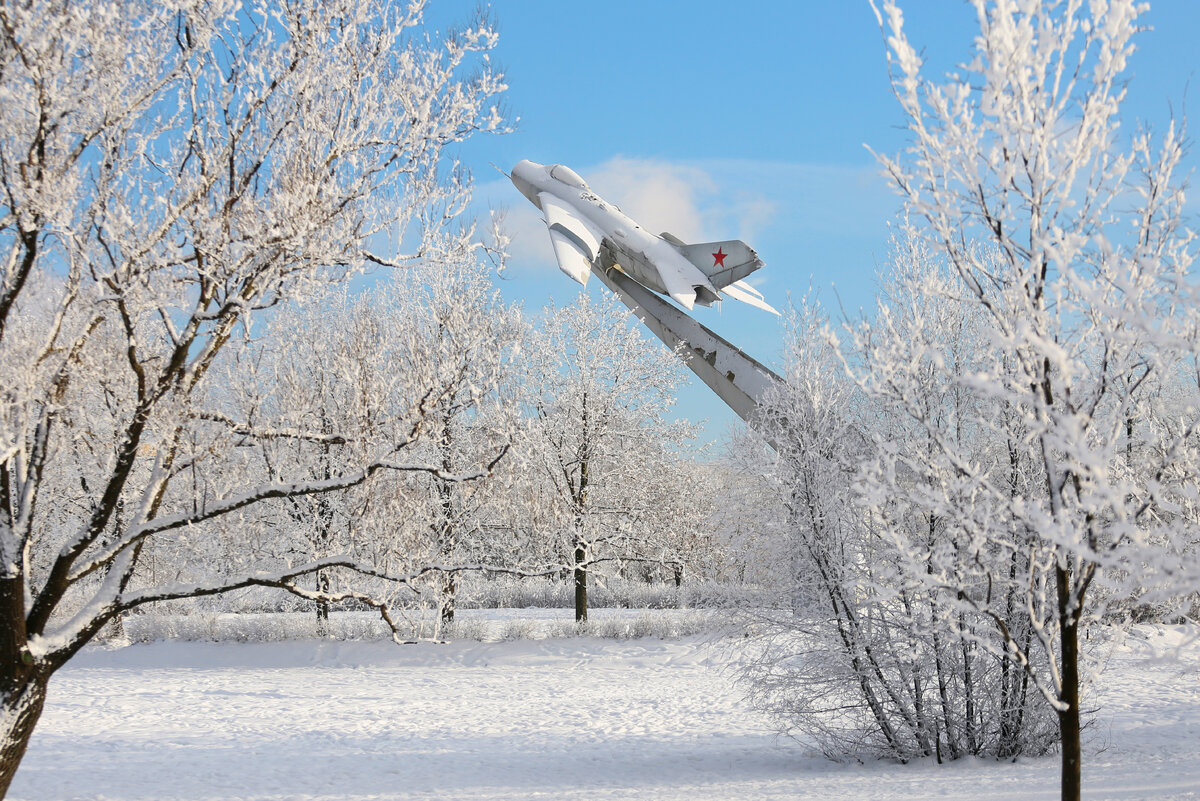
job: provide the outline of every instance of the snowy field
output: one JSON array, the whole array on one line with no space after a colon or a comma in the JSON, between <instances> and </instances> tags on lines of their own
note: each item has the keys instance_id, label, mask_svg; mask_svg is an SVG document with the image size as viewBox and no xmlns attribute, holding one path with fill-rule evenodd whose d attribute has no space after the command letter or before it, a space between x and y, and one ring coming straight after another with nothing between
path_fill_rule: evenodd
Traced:
<instances>
[{"instance_id":1,"label":"snowy field","mask_svg":"<svg viewBox=\"0 0 1200 801\"><path fill-rule=\"evenodd\" d=\"M86 651L54 680L47 709L10 793L10 799L202 800L544 799L1013 799L1056 798L1058 775L1056 758L1009 764L968 761L950 765L836 764L814 755L801 743L775 738L766 719L744 708L727 666L734 650L728 641L692 636L625 640L591 637L396 646L383 642L306 641L263 643L164 642ZM1140 628L1117 650L1092 700L1103 708L1089 732L1085 773L1085 799L1200 799L1200 647L1177 628Z\"/></svg>"}]
</instances>

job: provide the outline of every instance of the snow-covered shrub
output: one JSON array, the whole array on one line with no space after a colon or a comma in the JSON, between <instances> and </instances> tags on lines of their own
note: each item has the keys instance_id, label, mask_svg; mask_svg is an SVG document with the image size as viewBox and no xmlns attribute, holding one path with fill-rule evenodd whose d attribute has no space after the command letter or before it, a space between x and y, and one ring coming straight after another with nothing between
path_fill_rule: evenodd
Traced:
<instances>
[{"instance_id":1,"label":"snow-covered shrub","mask_svg":"<svg viewBox=\"0 0 1200 801\"><path fill-rule=\"evenodd\" d=\"M453 621L442 625L440 636L445 639L455 639L472 640L482 642L493 639L492 633L493 627L486 618L456 615Z\"/></svg>"},{"instance_id":2,"label":"snow-covered shrub","mask_svg":"<svg viewBox=\"0 0 1200 801\"><path fill-rule=\"evenodd\" d=\"M832 757L955 758L972 755L1003 758L1043 753L1055 742L1053 712L1038 690L1036 680L1047 668L1045 661L1025 664L1007 650L997 624L1024 643L1035 636L1016 597L999 596L988 614L956 605L957 584L940 589L923 585L910 571L936 571L966 561L1024 575L1029 564L1009 548L967 548L972 540L937 516L896 507L897 492L872 494L869 471L877 458L922 443L904 417L873 404L845 372L839 352L823 331L826 321L818 307L801 302L790 323L784 383L763 404L779 455L769 467L776 479L789 533L790 597L786 606L750 611L760 633L757 655L744 666L752 703L774 715L784 731L806 737ZM929 404L952 404L955 396L939 386L928 386ZM958 318L959 348L970 353L967 321ZM996 443L978 432L968 432L983 454ZM914 479L901 471L897 479L905 487Z\"/></svg>"},{"instance_id":3,"label":"snow-covered shrub","mask_svg":"<svg viewBox=\"0 0 1200 801\"><path fill-rule=\"evenodd\" d=\"M732 581L701 578L686 578L679 587L671 581L648 582L605 576L595 581L589 589L589 605L594 608L657 609L692 608L740 608L766 605L778 593L778 589ZM505 576L489 578L479 574L464 574L460 582L458 593L458 607L464 609L489 608L568 608L574 605L573 582L554 577L516 578Z\"/></svg>"},{"instance_id":4,"label":"snow-covered shrub","mask_svg":"<svg viewBox=\"0 0 1200 801\"><path fill-rule=\"evenodd\" d=\"M501 641L538 639L543 629L535 620L518 618L505 621L501 623L499 637Z\"/></svg>"}]
</instances>

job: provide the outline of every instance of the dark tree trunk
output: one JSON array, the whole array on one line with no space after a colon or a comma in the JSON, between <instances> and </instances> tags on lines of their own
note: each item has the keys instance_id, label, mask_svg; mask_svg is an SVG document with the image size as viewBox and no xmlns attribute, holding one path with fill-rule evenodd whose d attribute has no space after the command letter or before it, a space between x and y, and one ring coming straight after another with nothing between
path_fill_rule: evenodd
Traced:
<instances>
[{"instance_id":1,"label":"dark tree trunk","mask_svg":"<svg viewBox=\"0 0 1200 801\"><path fill-rule=\"evenodd\" d=\"M0 799L6 795L42 711L49 672L35 664L27 648L27 635L24 598L24 585L21 575L0 578Z\"/></svg>"},{"instance_id":2,"label":"dark tree trunk","mask_svg":"<svg viewBox=\"0 0 1200 801\"><path fill-rule=\"evenodd\" d=\"M5 797L26 750L44 706L47 679L38 675L28 675L21 684L10 691L6 688L0 701L0 799ZM9 679L6 675L2 680L8 685Z\"/></svg>"},{"instance_id":3,"label":"dark tree trunk","mask_svg":"<svg viewBox=\"0 0 1200 801\"><path fill-rule=\"evenodd\" d=\"M440 618L443 625L453 623L455 615L457 586L456 575L452 573L445 573L442 577L440 608Z\"/></svg>"},{"instance_id":4,"label":"dark tree trunk","mask_svg":"<svg viewBox=\"0 0 1200 801\"><path fill-rule=\"evenodd\" d=\"M328 602L318 600L316 614L318 625L318 631L324 634L324 629L328 622L330 613L330 607ZM315 575L315 582L317 591L321 593L328 593L331 588L331 583L329 577L325 571L317 571Z\"/></svg>"},{"instance_id":5,"label":"dark tree trunk","mask_svg":"<svg viewBox=\"0 0 1200 801\"><path fill-rule=\"evenodd\" d=\"M586 556L585 550L581 544L577 544L575 550L574 584L575 588L575 618L577 623L587 622L588 614L587 583L587 569L582 566Z\"/></svg>"},{"instance_id":6,"label":"dark tree trunk","mask_svg":"<svg viewBox=\"0 0 1200 801\"><path fill-rule=\"evenodd\" d=\"M588 398L586 390L582 398L582 428L583 434L578 455L579 468L577 485L573 489L571 498L572 502L574 522L574 574L575 596L575 615L577 624L587 622L588 613L587 586L587 571L584 565L587 558L587 543L583 537L590 479L590 451Z\"/></svg>"},{"instance_id":7,"label":"dark tree trunk","mask_svg":"<svg viewBox=\"0 0 1200 801\"><path fill-rule=\"evenodd\" d=\"M322 495L315 501L314 516L313 556L318 558L328 556L332 539L334 510L331 500ZM327 636L330 607L327 601L321 600L317 602L316 616L318 636ZM333 475L331 454L332 446L326 442L321 444L320 459L323 480L330 480ZM331 588L331 579L325 570L315 572L314 585L317 593L328 594ZM328 435L333 434L333 425L322 409L322 431Z\"/></svg>"},{"instance_id":8,"label":"dark tree trunk","mask_svg":"<svg viewBox=\"0 0 1200 801\"><path fill-rule=\"evenodd\" d=\"M452 562L459 534L455 505L455 484L439 477L434 479L439 502L439 512L434 531L443 561ZM442 573L439 604L439 625L452 624L455 614L457 583L457 575L452 573ZM453 444L454 440L449 412L443 412L440 417L441 429L439 444L441 455L441 470L450 475L454 472ZM455 396L453 392L448 400L453 403Z\"/></svg>"},{"instance_id":9,"label":"dark tree trunk","mask_svg":"<svg viewBox=\"0 0 1200 801\"><path fill-rule=\"evenodd\" d=\"M1079 608L1072 608L1070 571L1056 566L1056 583L1060 631L1062 679L1061 701L1068 707L1058 712L1062 754L1061 781L1061 801L1079 801L1081 794L1081 761L1079 659L1078 625L1080 617Z\"/></svg>"},{"instance_id":10,"label":"dark tree trunk","mask_svg":"<svg viewBox=\"0 0 1200 801\"><path fill-rule=\"evenodd\" d=\"M330 636L330 605L327 601L319 600L316 604L316 637L323 638ZM318 592L327 593L331 586L331 581L324 571L318 571L315 575L314 585Z\"/></svg>"}]
</instances>

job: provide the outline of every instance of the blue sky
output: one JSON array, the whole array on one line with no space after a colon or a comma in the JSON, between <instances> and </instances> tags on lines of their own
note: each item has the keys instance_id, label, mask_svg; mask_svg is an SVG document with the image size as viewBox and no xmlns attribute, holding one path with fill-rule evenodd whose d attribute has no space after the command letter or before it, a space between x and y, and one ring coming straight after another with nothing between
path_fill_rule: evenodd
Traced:
<instances>
[{"instance_id":1,"label":"blue sky","mask_svg":"<svg viewBox=\"0 0 1200 801\"><path fill-rule=\"evenodd\" d=\"M514 238L510 270L501 290L533 312L552 298L564 305L581 289L557 270L535 209L487 165L492 161L506 170L521 159L572 165L600 193L652 230L667 230L691 242L741 238L756 248L767 265L751 281L779 308L813 288L826 305L841 304L849 313L872 304L876 271L888 254L889 225L901 206L863 145L891 154L904 148L903 120L888 83L883 40L867 0L744 0L737 2L494 0L488 5L500 28L500 45L492 57L508 76L507 106L518 120L515 134L471 141L460 154L476 175L479 208L504 208ZM1200 64L1200 0L1153 0L1128 71L1129 98L1122 112L1127 132L1140 120L1159 130L1196 103ZM902 4L911 41L923 47L927 63L944 72L968 57L977 28L972 7L959 0L914 0ZM777 365L784 331L779 319L733 302L719 310L698 309L696 318L768 364ZM707 419L704 438L720 438L736 418L696 379L681 393L678 414L693 420ZM465 20L474 6L448 1L434 10L438 20ZM586 291L605 291L593 280Z\"/></svg>"}]
</instances>

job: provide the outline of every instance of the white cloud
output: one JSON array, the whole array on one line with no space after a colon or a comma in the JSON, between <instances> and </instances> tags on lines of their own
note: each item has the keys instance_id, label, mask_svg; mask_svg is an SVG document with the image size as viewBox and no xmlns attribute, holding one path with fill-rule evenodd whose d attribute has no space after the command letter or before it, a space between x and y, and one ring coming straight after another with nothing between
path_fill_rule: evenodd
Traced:
<instances>
[{"instance_id":1,"label":"white cloud","mask_svg":"<svg viewBox=\"0 0 1200 801\"><path fill-rule=\"evenodd\" d=\"M712 218L717 211L707 201L718 192L715 182L704 170L691 166L617 156L590 172L589 182L599 195L617 204L628 215L648 230L656 233L666 231L686 241L692 241L711 228Z\"/></svg>"}]
</instances>

